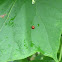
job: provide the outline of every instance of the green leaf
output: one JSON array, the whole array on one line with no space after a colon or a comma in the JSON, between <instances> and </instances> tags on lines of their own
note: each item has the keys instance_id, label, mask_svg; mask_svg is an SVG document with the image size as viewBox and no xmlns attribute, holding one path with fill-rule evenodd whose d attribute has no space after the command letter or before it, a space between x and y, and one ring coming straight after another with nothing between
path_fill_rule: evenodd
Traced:
<instances>
[{"instance_id":1,"label":"green leaf","mask_svg":"<svg viewBox=\"0 0 62 62\"><path fill-rule=\"evenodd\" d=\"M23 60L16 60L12 62L30 62L26 59L21 59Z\"/></svg>"},{"instance_id":2,"label":"green leaf","mask_svg":"<svg viewBox=\"0 0 62 62\"><path fill-rule=\"evenodd\" d=\"M52 60L41 60L43 61L39 60L35 60L33 61L29 61L32 62L56 62Z\"/></svg>"},{"instance_id":3,"label":"green leaf","mask_svg":"<svg viewBox=\"0 0 62 62\"><path fill-rule=\"evenodd\" d=\"M37 0L35 4L33 4L32 5L31 0L1 0L0 3L1 1L0 8L0 15L2 15L6 14L7 15L3 18L0 17L0 62L4 62L12 60L16 60L25 58L35 53L36 52L40 51L43 54L47 56L51 57L57 62L58 62L57 57L57 52L59 48L60 42L61 30L62 30L61 26L62 28L62 11L61 13L62 9L62 0ZM35 29L30 28L33 26L35 26ZM4 61L3 59L4 57Z\"/></svg>"},{"instance_id":4,"label":"green leaf","mask_svg":"<svg viewBox=\"0 0 62 62\"><path fill-rule=\"evenodd\" d=\"M41 53L40 55L34 56L30 57L32 58L28 57L31 58L29 59L34 58L34 60L28 60L28 58L20 60L16 60L12 62L55 62L52 58L45 56L44 57Z\"/></svg>"},{"instance_id":5,"label":"green leaf","mask_svg":"<svg viewBox=\"0 0 62 62\"><path fill-rule=\"evenodd\" d=\"M20 60L22 61L13 61L16 62L56 62L53 60L38 60L28 61L24 61Z\"/></svg>"},{"instance_id":6,"label":"green leaf","mask_svg":"<svg viewBox=\"0 0 62 62\"><path fill-rule=\"evenodd\" d=\"M48 59L44 60L46 59L41 60L37 60L29 61L26 59L20 60L12 61L15 62L54 62L56 61L52 60L50 58Z\"/></svg>"}]
</instances>

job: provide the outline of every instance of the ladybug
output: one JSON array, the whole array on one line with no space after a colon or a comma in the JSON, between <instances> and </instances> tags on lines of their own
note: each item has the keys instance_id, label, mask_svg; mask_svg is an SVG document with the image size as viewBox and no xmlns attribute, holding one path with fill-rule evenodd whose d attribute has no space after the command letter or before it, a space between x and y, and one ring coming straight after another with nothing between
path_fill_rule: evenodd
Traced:
<instances>
[{"instance_id":1,"label":"ladybug","mask_svg":"<svg viewBox=\"0 0 62 62\"><path fill-rule=\"evenodd\" d=\"M36 28L34 27L36 26L32 26L32 29Z\"/></svg>"}]
</instances>

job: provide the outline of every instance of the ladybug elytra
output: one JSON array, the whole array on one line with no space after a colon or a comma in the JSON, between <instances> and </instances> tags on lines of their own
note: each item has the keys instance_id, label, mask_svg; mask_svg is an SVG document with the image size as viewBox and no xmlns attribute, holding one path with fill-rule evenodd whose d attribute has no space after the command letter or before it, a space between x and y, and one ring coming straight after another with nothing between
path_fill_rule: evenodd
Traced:
<instances>
[{"instance_id":1,"label":"ladybug elytra","mask_svg":"<svg viewBox=\"0 0 62 62\"><path fill-rule=\"evenodd\" d=\"M36 28L34 27L36 26L32 26L32 29Z\"/></svg>"}]
</instances>

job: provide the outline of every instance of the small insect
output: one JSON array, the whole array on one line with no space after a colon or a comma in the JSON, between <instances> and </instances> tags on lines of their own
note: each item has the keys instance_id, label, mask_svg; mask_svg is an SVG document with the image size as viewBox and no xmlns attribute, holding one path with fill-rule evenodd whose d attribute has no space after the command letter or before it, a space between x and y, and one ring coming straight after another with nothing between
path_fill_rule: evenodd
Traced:
<instances>
[{"instance_id":1,"label":"small insect","mask_svg":"<svg viewBox=\"0 0 62 62\"><path fill-rule=\"evenodd\" d=\"M36 26L32 26L32 29L36 28L34 27Z\"/></svg>"},{"instance_id":2,"label":"small insect","mask_svg":"<svg viewBox=\"0 0 62 62\"><path fill-rule=\"evenodd\" d=\"M5 18L3 17L6 16L6 14L2 15L0 15L1 18Z\"/></svg>"},{"instance_id":3,"label":"small insect","mask_svg":"<svg viewBox=\"0 0 62 62\"><path fill-rule=\"evenodd\" d=\"M35 4L35 0L32 0L32 4Z\"/></svg>"}]
</instances>

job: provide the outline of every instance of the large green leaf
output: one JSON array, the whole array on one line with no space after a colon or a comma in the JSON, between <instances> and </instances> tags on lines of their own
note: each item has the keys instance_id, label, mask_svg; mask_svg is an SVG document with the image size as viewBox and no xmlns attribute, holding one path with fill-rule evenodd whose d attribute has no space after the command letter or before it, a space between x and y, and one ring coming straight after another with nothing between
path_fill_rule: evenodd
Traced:
<instances>
[{"instance_id":1,"label":"large green leaf","mask_svg":"<svg viewBox=\"0 0 62 62\"><path fill-rule=\"evenodd\" d=\"M40 55L37 56L34 58L34 57L32 57L32 59L35 58L34 59L34 60L33 60L29 60L28 58L19 60L11 61L8 62L55 62L52 58L48 57L43 57Z\"/></svg>"},{"instance_id":2,"label":"large green leaf","mask_svg":"<svg viewBox=\"0 0 62 62\"><path fill-rule=\"evenodd\" d=\"M37 60L29 61L25 60L22 60L18 61L13 61L16 62L56 62L53 60Z\"/></svg>"},{"instance_id":3,"label":"large green leaf","mask_svg":"<svg viewBox=\"0 0 62 62\"><path fill-rule=\"evenodd\" d=\"M52 57L56 62L58 61L57 58L57 52L59 48L60 40L62 19L62 0L37 0L35 4L33 4L32 5L31 0L0 0L0 15L6 14L7 15L3 18L0 17L0 62L5 62L9 60L13 60L22 59L27 57L33 54L38 51L39 51L45 55L48 56ZM35 29L31 29L32 24L33 25L35 26Z\"/></svg>"}]
</instances>

